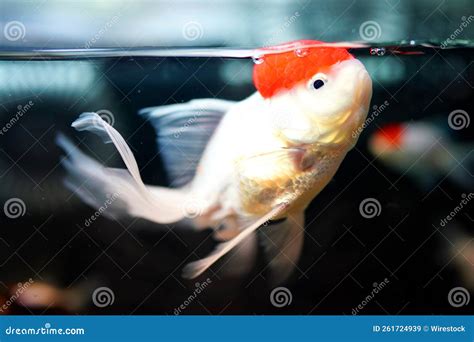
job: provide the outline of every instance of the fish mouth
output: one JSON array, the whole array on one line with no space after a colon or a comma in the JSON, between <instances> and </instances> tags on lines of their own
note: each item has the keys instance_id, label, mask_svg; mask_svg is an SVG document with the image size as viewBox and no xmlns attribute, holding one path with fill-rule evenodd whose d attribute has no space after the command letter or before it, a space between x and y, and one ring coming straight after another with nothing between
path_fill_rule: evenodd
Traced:
<instances>
[{"instance_id":1,"label":"fish mouth","mask_svg":"<svg viewBox=\"0 0 474 342\"><path fill-rule=\"evenodd\" d=\"M343 81L339 81L338 84L342 90L337 93L340 98L346 97L349 100L337 108L338 113L332 112L325 115L320 115L320 117L326 117L333 118L339 116L338 114L351 114L360 110L361 107L368 109L372 95L372 80L367 70L361 61L355 58L350 60L344 61L335 66L333 70L333 77L337 78L342 77Z\"/></svg>"}]
</instances>

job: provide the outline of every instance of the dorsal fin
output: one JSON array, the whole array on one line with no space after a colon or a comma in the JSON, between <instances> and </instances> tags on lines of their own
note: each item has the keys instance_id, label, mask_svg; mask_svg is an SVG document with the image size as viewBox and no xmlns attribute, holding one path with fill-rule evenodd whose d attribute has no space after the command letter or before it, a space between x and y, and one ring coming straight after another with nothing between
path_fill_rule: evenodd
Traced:
<instances>
[{"instance_id":1,"label":"dorsal fin","mask_svg":"<svg viewBox=\"0 0 474 342\"><path fill-rule=\"evenodd\" d=\"M191 181L195 174L197 166L208 142L223 116L235 102L213 99L197 99L187 103L168 105L142 109L139 114L145 116L151 123L156 131L158 147L163 159L165 169L172 187L182 187Z\"/></svg>"}]
</instances>

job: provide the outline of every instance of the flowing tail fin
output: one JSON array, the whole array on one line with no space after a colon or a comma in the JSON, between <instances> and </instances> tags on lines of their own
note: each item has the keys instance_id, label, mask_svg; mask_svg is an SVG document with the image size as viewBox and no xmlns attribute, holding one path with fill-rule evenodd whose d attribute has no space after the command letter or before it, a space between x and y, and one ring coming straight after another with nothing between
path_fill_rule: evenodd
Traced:
<instances>
[{"instance_id":1,"label":"flowing tail fin","mask_svg":"<svg viewBox=\"0 0 474 342\"><path fill-rule=\"evenodd\" d=\"M184 217L185 211L181 208L187 197L186 191L178 189L169 189L161 187L146 186L141 179L139 169L133 154L122 136L111 126L95 113L84 113L71 125L79 131L90 131L98 135L107 143L113 142L128 169L106 168L80 151L71 141L61 134L57 136L56 142L67 154L69 158L64 158L62 162L68 173L65 183L68 188L76 193L82 200L108 217L118 218L126 215L140 217L163 224L179 221Z\"/></svg>"}]
</instances>

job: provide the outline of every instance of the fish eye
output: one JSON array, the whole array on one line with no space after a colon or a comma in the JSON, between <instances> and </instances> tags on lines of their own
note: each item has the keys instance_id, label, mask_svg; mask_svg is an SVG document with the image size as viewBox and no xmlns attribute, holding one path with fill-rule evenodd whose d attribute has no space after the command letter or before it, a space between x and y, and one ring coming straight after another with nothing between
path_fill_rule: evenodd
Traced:
<instances>
[{"instance_id":1,"label":"fish eye","mask_svg":"<svg viewBox=\"0 0 474 342\"><path fill-rule=\"evenodd\" d=\"M322 87L323 85L324 87L325 82L321 79L317 79L313 81L312 86L314 89L318 89Z\"/></svg>"},{"instance_id":2,"label":"fish eye","mask_svg":"<svg viewBox=\"0 0 474 342\"><path fill-rule=\"evenodd\" d=\"M318 72L308 83L308 88L311 89L319 89L324 86L327 82L327 78L325 74L319 73Z\"/></svg>"}]
</instances>

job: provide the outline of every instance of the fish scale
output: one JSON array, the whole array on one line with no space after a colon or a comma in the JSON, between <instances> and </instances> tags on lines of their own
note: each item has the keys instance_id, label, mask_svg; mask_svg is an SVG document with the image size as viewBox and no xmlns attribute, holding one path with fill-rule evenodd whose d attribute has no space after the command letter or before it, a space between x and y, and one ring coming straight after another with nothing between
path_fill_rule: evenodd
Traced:
<instances>
[{"instance_id":1,"label":"fish scale","mask_svg":"<svg viewBox=\"0 0 474 342\"><path fill-rule=\"evenodd\" d=\"M305 208L334 174L336 170L333 165L340 162L345 154L341 148L316 144L305 147L304 155L300 159L298 164L295 163L295 157L292 152L282 152L287 154L273 160L264 159L255 161L258 157L248 159L247 163L241 162L237 170L239 179L240 209L246 215L263 215L279 204L287 202L292 204L276 218L283 217L290 211ZM260 164L266 164L265 167L272 170L270 175L261 175ZM314 162L309 167L300 168L305 159L310 159Z\"/></svg>"}]
</instances>

